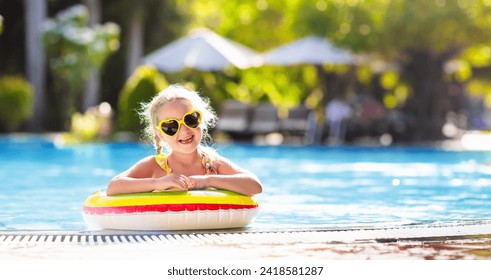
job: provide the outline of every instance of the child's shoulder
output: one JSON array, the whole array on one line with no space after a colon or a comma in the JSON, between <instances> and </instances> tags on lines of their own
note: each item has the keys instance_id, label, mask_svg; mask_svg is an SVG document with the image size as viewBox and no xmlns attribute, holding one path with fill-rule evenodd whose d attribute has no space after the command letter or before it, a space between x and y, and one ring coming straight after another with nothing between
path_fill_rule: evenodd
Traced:
<instances>
[{"instance_id":1,"label":"child's shoulder","mask_svg":"<svg viewBox=\"0 0 491 280\"><path fill-rule=\"evenodd\" d=\"M152 165L156 163L159 159L163 159L160 154L158 155L153 155L147 156L141 159L137 162L137 164L142 165ZM165 158L166 160L166 157Z\"/></svg>"},{"instance_id":2,"label":"child's shoulder","mask_svg":"<svg viewBox=\"0 0 491 280\"><path fill-rule=\"evenodd\" d=\"M133 165L130 169L132 170L133 174L138 174L137 178L138 177L152 177L153 175L159 167L154 158L154 156L148 156L141 159Z\"/></svg>"},{"instance_id":3,"label":"child's shoulder","mask_svg":"<svg viewBox=\"0 0 491 280\"><path fill-rule=\"evenodd\" d=\"M234 164L231 160L217 153L214 158L213 164L219 169L223 168L225 166L233 166Z\"/></svg>"}]
</instances>

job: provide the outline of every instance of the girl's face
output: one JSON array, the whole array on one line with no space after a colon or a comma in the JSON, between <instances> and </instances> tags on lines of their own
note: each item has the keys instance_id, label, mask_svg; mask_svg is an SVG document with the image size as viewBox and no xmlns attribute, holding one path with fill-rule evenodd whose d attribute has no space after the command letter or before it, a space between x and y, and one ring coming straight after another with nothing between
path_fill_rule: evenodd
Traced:
<instances>
[{"instance_id":1,"label":"girl's face","mask_svg":"<svg viewBox=\"0 0 491 280\"><path fill-rule=\"evenodd\" d=\"M202 132L199 126L194 129L187 126L180 122L180 127L178 131L175 135L171 136L168 135L156 128L156 134L160 140L165 142L169 145L173 152L188 153L195 152L202 138ZM173 119L180 120L188 113L194 110L193 106L188 100L182 99L177 99L162 106L157 113L157 123L159 123L163 120Z\"/></svg>"}]
</instances>

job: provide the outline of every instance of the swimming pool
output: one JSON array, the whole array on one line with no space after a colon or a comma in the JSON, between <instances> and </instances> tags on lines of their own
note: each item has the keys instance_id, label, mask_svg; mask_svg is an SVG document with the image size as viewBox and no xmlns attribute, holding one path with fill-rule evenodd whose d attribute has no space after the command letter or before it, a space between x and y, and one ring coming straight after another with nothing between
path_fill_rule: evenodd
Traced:
<instances>
[{"instance_id":1,"label":"swimming pool","mask_svg":"<svg viewBox=\"0 0 491 280\"><path fill-rule=\"evenodd\" d=\"M448 151L430 148L404 148L400 147L378 148L309 146L305 147L281 146L230 145L216 147L220 153L258 175L264 185L264 191L258 198L261 209L255 220L250 224L250 228L306 228L332 226L387 225L491 219L491 152L465 151ZM92 192L105 188L110 178L146 155L154 154L151 146L135 143L96 144L58 147L43 138L29 137L0 137L0 230L87 230L80 213L83 201Z\"/></svg>"}]
</instances>

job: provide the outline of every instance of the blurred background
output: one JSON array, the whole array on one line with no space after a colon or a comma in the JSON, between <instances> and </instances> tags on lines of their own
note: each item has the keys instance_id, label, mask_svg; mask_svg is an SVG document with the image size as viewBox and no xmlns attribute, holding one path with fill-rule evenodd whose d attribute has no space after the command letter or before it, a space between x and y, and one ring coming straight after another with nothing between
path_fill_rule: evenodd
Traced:
<instances>
[{"instance_id":1,"label":"blurred background","mask_svg":"<svg viewBox=\"0 0 491 280\"><path fill-rule=\"evenodd\" d=\"M260 144L385 145L455 142L467 148L491 146L491 1L487 0L221 0L214 1L200 0L28 0L18 1L0 0L0 133L54 133L62 143L138 140L141 129L136 110L158 92L171 83L185 84L210 99L221 120L212 132L216 142L245 141Z\"/></svg>"}]
</instances>

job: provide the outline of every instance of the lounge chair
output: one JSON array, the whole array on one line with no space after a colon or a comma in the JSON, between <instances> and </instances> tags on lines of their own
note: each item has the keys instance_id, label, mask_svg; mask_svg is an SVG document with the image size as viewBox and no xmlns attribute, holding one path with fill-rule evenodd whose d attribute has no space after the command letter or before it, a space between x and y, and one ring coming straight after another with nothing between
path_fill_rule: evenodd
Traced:
<instances>
[{"instance_id":1,"label":"lounge chair","mask_svg":"<svg viewBox=\"0 0 491 280\"><path fill-rule=\"evenodd\" d=\"M273 132L276 132L280 130L280 126L278 114L278 110L272 103L262 102L255 107L252 112L252 118L251 123L249 129L250 132L256 134L265 134Z\"/></svg>"},{"instance_id":2,"label":"lounge chair","mask_svg":"<svg viewBox=\"0 0 491 280\"><path fill-rule=\"evenodd\" d=\"M238 101L234 100L228 100L223 103L217 125L217 130L228 133L246 133L249 127L250 116L251 112L251 107L248 105Z\"/></svg>"},{"instance_id":3,"label":"lounge chair","mask_svg":"<svg viewBox=\"0 0 491 280\"><path fill-rule=\"evenodd\" d=\"M281 121L281 131L284 133L296 135L304 135L309 127L309 115L312 111L304 105L299 106L295 107L288 110L288 117Z\"/></svg>"}]
</instances>

